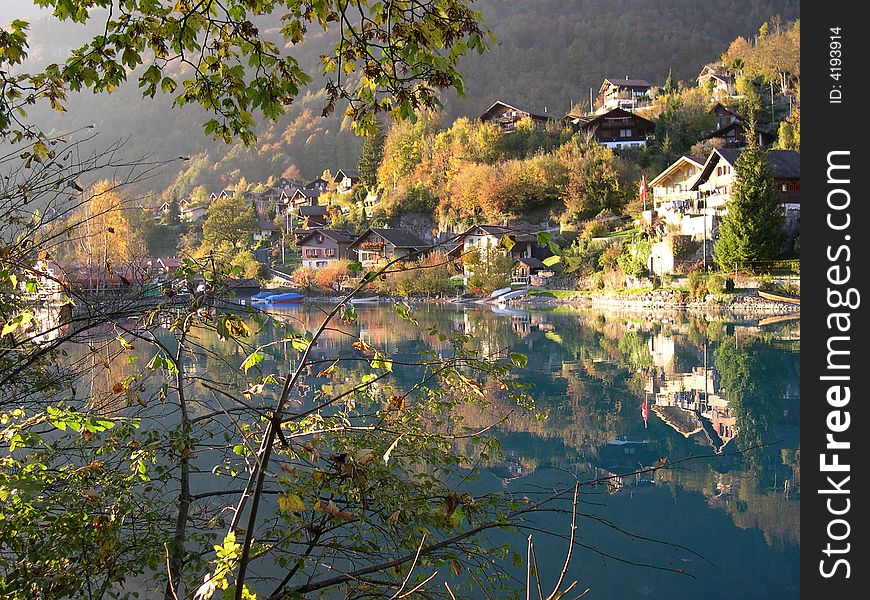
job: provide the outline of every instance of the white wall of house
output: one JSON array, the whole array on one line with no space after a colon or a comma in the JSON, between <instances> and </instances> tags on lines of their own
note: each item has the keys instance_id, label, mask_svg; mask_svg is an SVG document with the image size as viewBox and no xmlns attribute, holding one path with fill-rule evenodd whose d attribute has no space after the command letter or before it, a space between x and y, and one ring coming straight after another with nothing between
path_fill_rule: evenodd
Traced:
<instances>
[{"instance_id":1,"label":"white wall of house","mask_svg":"<svg viewBox=\"0 0 870 600\"><path fill-rule=\"evenodd\" d=\"M646 140L636 140L634 141L612 141L598 142L602 145L608 148L614 149L633 148L637 148L642 147L646 145Z\"/></svg>"},{"instance_id":2,"label":"white wall of house","mask_svg":"<svg viewBox=\"0 0 870 600\"><path fill-rule=\"evenodd\" d=\"M197 206L190 208L186 207L181 209L180 214L180 219L189 222L196 221L204 217L207 213L207 207L203 206Z\"/></svg>"},{"instance_id":3,"label":"white wall of house","mask_svg":"<svg viewBox=\"0 0 870 600\"><path fill-rule=\"evenodd\" d=\"M475 234L466 236L463 241L463 257L468 255L475 250L483 250L487 248L496 249L501 238L487 234ZM474 274L463 261L463 283L467 286L469 278ZM532 257L531 250L531 244L525 244L526 246L520 254L514 254L515 258L519 258L523 257L528 258Z\"/></svg>"},{"instance_id":4,"label":"white wall of house","mask_svg":"<svg viewBox=\"0 0 870 600\"><path fill-rule=\"evenodd\" d=\"M647 267L651 273L660 276L664 274L673 272L675 264L674 256L669 241L660 241L652 244L651 253L649 258Z\"/></svg>"}]
</instances>

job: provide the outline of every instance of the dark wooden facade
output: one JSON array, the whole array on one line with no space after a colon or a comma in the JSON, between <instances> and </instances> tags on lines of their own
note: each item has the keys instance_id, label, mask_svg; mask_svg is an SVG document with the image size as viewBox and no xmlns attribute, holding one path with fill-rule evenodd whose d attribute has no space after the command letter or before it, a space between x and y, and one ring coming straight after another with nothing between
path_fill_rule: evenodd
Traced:
<instances>
[{"instance_id":1,"label":"dark wooden facade","mask_svg":"<svg viewBox=\"0 0 870 600\"><path fill-rule=\"evenodd\" d=\"M623 109L616 108L598 116L584 123L579 124L580 129L591 132L599 143L608 147L617 149L644 146L648 137L654 129L654 125L651 121Z\"/></svg>"},{"instance_id":2,"label":"dark wooden facade","mask_svg":"<svg viewBox=\"0 0 870 600\"><path fill-rule=\"evenodd\" d=\"M491 123L499 127L503 133L507 133L515 131L518 122L524 118L530 118L540 127L544 127L548 124L557 120L547 115L546 110L539 110L506 103L501 101L497 101L481 115L480 119L482 122Z\"/></svg>"}]
</instances>

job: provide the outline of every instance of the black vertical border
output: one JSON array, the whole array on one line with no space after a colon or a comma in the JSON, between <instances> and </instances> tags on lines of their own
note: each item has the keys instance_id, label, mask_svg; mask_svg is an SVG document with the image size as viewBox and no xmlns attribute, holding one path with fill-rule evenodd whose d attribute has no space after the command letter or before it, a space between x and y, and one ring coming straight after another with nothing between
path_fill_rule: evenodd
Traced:
<instances>
[{"instance_id":1,"label":"black vertical border","mask_svg":"<svg viewBox=\"0 0 870 600\"><path fill-rule=\"evenodd\" d=\"M801 118L802 220L801 243L802 285L801 400L801 594L806 598L837 600L867 597L868 565L866 557L870 538L863 526L867 494L857 491L870 483L866 466L870 458L870 435L862 431L867 417L864 374L870 366L865 312L870 309L870 291L867 284L870 273L870 220L864 183L870 167L867 162L868 128L866 124L870 106L870 54L867 41L870 36L869 24L858 15L863 3L840 0L826 2L807 0L801 5ZM849 365L848 374L851 400L838 410L849 412L850 426L845 432L835 434L838 441L849 441L850 449L838 451L826 449L830 407L826 395L832 382L819 379L834 373L827 368L828 340L831 335L848 335ZM834 264L851 267L850 281L838 289L856 288L861 293L861 305L854 309L829 307L828 290L838 288L828 281L828 269ZM849 228L838 232L828 227L828 193L835 188L846 189L852 198L846 211L851 219ZM828 184L828 156L831 151L849 151L848 159L836 159L851 165L849 185ZM828 330L828 315L842 311L850 312L851 330L845 333ZM823 472L820 465L821 455L827 453L829 463L833 452L839 453L839 462L850 465L849 473ZM828 524L839 517L849 523L847 538L840 541L829 539ZM831 40L838 26L840 31L842 71L832 70ZM850 246L851 260L833 262L828 259L829 248L833 253L842 245ZM849 561L849 578L842 563L831 578L822 576L822 568L830 572L838 557ZM849 494L829 494L828 475ZM828 512L828 498L835 510L842 510L849 501L849 511L840 517ZM838 538L848 530L839 522L830 529ZM837 549L849 549L847 553L825 555L828 544ZM831 102L832 89L842 93L841 103ZM832 216L842 222L842 212ZM843 485L843 474L851 478ZM830 76L840 72L839 80Z\"/></svg>"}]
</instances>

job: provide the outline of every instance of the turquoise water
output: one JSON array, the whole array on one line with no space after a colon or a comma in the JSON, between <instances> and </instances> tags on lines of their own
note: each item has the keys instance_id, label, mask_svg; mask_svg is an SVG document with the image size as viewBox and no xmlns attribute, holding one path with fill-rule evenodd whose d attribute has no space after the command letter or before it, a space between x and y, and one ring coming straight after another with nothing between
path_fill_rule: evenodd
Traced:
<instances>
[{"instance_id":1,"label":"turquoise water","mask_svg":"<svg viewBox=\"0 0 870 600\"><path fill-rule=\"evenodd\" d=\"M527 354L529 363L515 375L530 386L539 418L496 396L488 410L469 408L463 415L464 425L474 430L499 423L489 431L500 443L503 457L484 466L481 477L464 488L475 494L500 489L531 498L582 481L575 547L565 579L578 582L568 599L589 588L588 598L670 598L674 599L795 598L799 596L800 499L799 442L800 321L769 323L711 315L690 318L675 312L641 316L568 309L531 310L468 306L414 305L412 312L420 326L401 319L391 305L359 305L355 325L336 324L353 335L328 330L315 348L313 358L360 355L350 344L358 337L401 358L417 356L423 347L446 352L446 345L426 333L429 328L471 334L480 352L506 350ZM248 351L211 333L197 332L196 343L206 350L186 356L183 370L194 382L189 391L193 418L213 411L219 398L202 386L203 380L226 389L244 385L239 368ZM528 532L533 538L545 597L551 591L564 565L571 518L570 501L564 501L561 512L536 514L527 533L493 532L485 539L494 544L508 542L525 560ZM202 472L192 480L193 493L208 492L223 484L210 473L228 454L220 449L227 424L219 418L196 425L199 431L213 435L214 447L205 439L195 462ZM298 331L315 331L327 307L297 305L272 309L277 316ZM298 356L291 346L276 345L257 368L283 375ZM174 422L175 408L168 402L154 414L153 401L148 410L155 421ZM523 588L527 571L508 560L502 565ZM104 378L106 386L126 374L94 369L94 378ZM268 325L258 336L258 345L276 340L277 329ZM224 482L229 490L242 485L235 475ZM635 474L663 462L670 468ZM415 376L396 368L396 381ZM314 401L310 397L294 411ZM208 535L220 534L220 525ZM217 509L225 500L215 498Z\"/></svg>"},{"instance_id":2,"label":"turquoise water","mask_svg":"<svg viewBox=\"0 0 870 600\"><path fill-rule=\"evenodd\" d=\"M799 320L765 326L757 321L736 322L723 317L688 318L674 313L648 317L566 310L533 310L421 305L414 308L419 328L397 318L391 306L357 306L360 337L408 355L427 344L426 328L432 326L472 334L482 350L508 347L530 358L518 377L531 384L537 411L547 415L541 421L530 415L515 415L492 430L504 453L504 458L487 466L472 492L502 488L529 496L569 484L604 477L606 484L582 488L577 535L578 543L565 580L578 582L575 593L589 587L591 598L794 598L799 596ZM543 587L553 586L565 561L568 541L533 532ZM535 517L535 527L568 535L570 514L545 514ZM511 406L495 404L489 412L465 414L467 426L486 426L510 412ZM286 314L311 329L322 313L313 307L286 308ZM326 337L319 351L329 353L349 348L351 341L336 335ZM491 541L509 541L525 558L527 541L524 534L498 534ZM651 473L629 475L664 459L673 467ZM526 580L524 567L512 572L521 581Z\"/></svg>"}]
</instances>

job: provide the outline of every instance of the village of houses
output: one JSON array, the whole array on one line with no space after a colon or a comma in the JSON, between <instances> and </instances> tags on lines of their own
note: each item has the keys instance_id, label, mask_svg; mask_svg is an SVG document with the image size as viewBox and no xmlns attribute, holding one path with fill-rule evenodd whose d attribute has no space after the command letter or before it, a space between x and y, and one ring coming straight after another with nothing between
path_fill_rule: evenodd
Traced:
<instances>
[{"instance_id":1,"label":"village of houses","mask_svg":"<svg viewBox=\"0 0 870 600\"><path fill-rule=\"evenodd\" d=\"M331 213L348 208L320 204L327 191L350 195L361 182L358 170L339 167L331 181L319 178L307 182L283 177L276 185L242 193L255 206L260 226L251 238L257 260L270 267L266 272L277 277L266 285L290 285L288 274L271 269L270 263L285 252L294 257L297 265L314 270L327 268L336 261L359 261L365 271L406 256L418 257L435 248L454 259L457 267L456 284L460 294L472 273L461 258L477 248L497 248L504 235L511 235L516 242L510 250L502 250L514 259L510 280L515 286L546 287L555 275L548 247L537 244L537 234L543 230L558 236L559 225L519 223L480 223L455 231L440 231L407 225L395 227L371 227L359 233L330 227ZM734 77L722 65L710 64L697 76L697 86L711 91L710 112L715 118L715 129L706 133L703 139L719 141L707 156L683 155L646 183L642 218L648 228L656 223L693 241L698 250L690 256L676 256L670 243L655 240L646 266L650 275L660 277L680 271L680 261L710 264L721 218L727 211L736 175L735 164L746 141L748 126L728 104L738 100ZM530 119L541 128L552 124L569 125L615 151L642 147L654 138L654 123L643 115L658 87L647 81L623 77L605 79L600 88L594 112L556 117L548 112L497 99L478 119L495 125L508 136L522 119ZM800 220L800 154L794 150L768 149L767 155L785 215L785 239L791 244L798 237ZM192 223L206 219L210 201L236 193L230 188L211 193L208 203L185 198L178 203L180 220ZM94 273L85 266L63 266L53 277L73 285L94 286ZM155 257L148 261L141 277L170 276L181 262L179 257ZM96 275L104 290L139 276L128 271L125 275ZM378 195L370 192L364 201L364 212L369 218L379 205ZM772 136L759 128L758 141L762 147L771 145ZM155 219L171 208L168 202L154 209ZM282 263L289 262L285 253Z\"/></svg>"}]
</instances>

